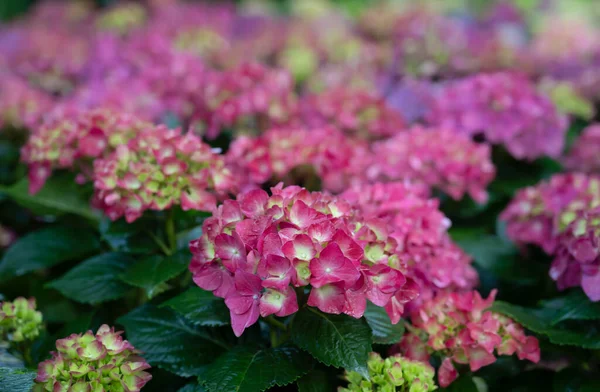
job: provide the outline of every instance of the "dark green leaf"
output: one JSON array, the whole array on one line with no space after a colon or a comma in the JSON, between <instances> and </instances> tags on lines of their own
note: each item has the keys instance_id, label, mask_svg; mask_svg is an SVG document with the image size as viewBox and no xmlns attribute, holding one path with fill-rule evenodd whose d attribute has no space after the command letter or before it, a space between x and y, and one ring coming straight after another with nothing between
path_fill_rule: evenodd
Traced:
<instances>
[{"instance_id":1,"label":"dark green leaf","mask_svg":"<svg viewBox=\"0 0 600 392\"><path fill-rule=\"evenodd\" d=\"M555 325L566 320L596 320L600 319L600 302L595 303L590 301L588 297L580 290L573 290L565 296L542 302L541 306L549 311L553 310L554 312L550 321L551 325Z\"/></svg>"},{"instance_id":2,"label":"dark green leaf","mask_svg":"<svg viewBox=\"0 0 600 392\"><path fill-rule=\"evenodd\" d=\"M0 186L0 190L8 195L17 203L37 214L42 215L58 215L66 213L72 213L97 222L101 218L98 212L91 209L88 198L81 194L81 187L76 183L71 175L57 175L51 177L40 191L34 195L31 195L28 190L29 183L26 178L9 187L4 187Z\"/></svg>"},{"instance_id":3,"label":"dark green leaf","mask_svg":"<svg viewBox=\"0 0 600 392\"><path fill-rule=\"evenodd\" d=\"M144 289L148 297L152 298L169 288L166 282L186 270L191 256L188 250L185 251L177 253L171 256L163 256L155 255L147 257L132 265L121 275L121 279L128 284Z\"/></svg>"},{"instance_id":4,"label":"dark green leaf","mask_svg":"<svg viewBox=\"0 0 600 392\"><path fill-rule=\"evenodd\" d=\"M177 249L181 249L188 248L189 243L191 240L198 239L202 234L202 226L200 225L183 231L176 234Z\"/></svg>"},{"instance_id":5,"label":"dark green leaf","mask_svg":"<svg viewBox=\"0 0 600 392\"><path fill-rule=\"evenodd\" d=\"M187 377L200 374L208 363L212 362L221 352L228 348L226 344L205 328L198 328L185 319L169 309L156 307L152 305L145 305L118 319L119 323L125 327L127 337L136 348L144 352L144 357L150 364L172 372L183 377Z\"/></svg>"},{"instance_id":6,"label":"dark green leaf","mask_svg":"<svg viewBox=\"0 0 600 392\"><path fill-rule=\"evenodd\" d=\"M491 310L504 314L514 319L528 329L539 334L545 335L553 343L559 345L572 345L590 349L600 349L600 332L592 326L588 328L583 326L575 327L562 323L558 325L552 325L554 313L553 309L532 309L519 306L500 301L496 301L492 307Z\"/></svg>"},{"instance_id":7,"label":"dark green leaf","mask_svg":"<svg viewBox=\"0 0 600 392\"><path fill-rule=\"evenodd\" d=\"M477 386L473 379L470 375L465 374L460 376L446 388L441 389L441 391L448 392L478 392Z\"/></svg>"},{"instance_id":8,"label":"dark green leaf","mask_svg":"<svg viewBox=\"0 0 600 392\"><path fill-rule=\"evenodd\" d=\"M383 344L391 344L398 343L403 335L405 329L402 321L396 324L392 324L384 308L375 305L369 302L366 310L364 316L368 324L372 331L374 343Z\"/></svg>"},{"instance_id":9,"label":"dark green leaf","mask_svg":"<svg viewBox=\"0 0 600 392\"><path fill-rule=\"evenodd\" d=\"M96 236L90 231L60 226L55 226L42 229L27 235L11 246L5 254L0 265L0 281L6 280L15 276L19 276L38 269L49 268L65 261L80 259L100 250L100 243Z\"/></svg>"},{"instance_id":10,"label":"dark green leaf","mask_svg":"<svg viewBox=\"0 0 600 392\"><path fill-rule=\"evenodd\" d=\"M192 384L188 384L182 388L177 391L179 392L204 392L206 391L203 387L196 383L190 383Z\"/></svg>"},{"instance_id":11,"label":"dark green leaf","mask_svg":"<svg viewBox=\"0 0 600 392\"><path fill-rule=\"evenodd\" d=\"M294 346L286 345L275 348L270 348L257 350L247 346L239 346L219 358L209 367L200 379L209 392L261 392L276 385L281 386L291 383L309 371L312 367L311 357Z\"/></svg>"},{"instance_id":12,"label":"dark green leaf","mask_svg":"<svg viewBox=\"0 0 600 392\"><path fill-rule=\"evenodd\" d=\"M215 296L212 292L206 291L196 287L192 287L185 292L165 302L160 306L168 306L177 312L181 314L198 325L207 326L217 326L228 325L230 321L229 311L226 306L223 299Z\"/></svg>"},{"instance_id":13,"label":"dark green leaf","mask_svg":"<svg viewBox=\"0 0 600 392\"><path fill-rule=\"evenodd\" d=\"M77 302L93 304L104 302L116 299L125 295L131 287L121 281L118 277L135 261L129 256L122 253L106 253L86 260L68 272L60 278L49 283L48 286L57 290L67 297Z\"/></svg>"},{"instance_id":14,"label":"dark green leaf","mask_svg":"<svg viewBox=\"0 0 600 392\"><path fill-rule=\"evenodd\" d=\"M121 251L129 253L150 253L159 248L151 236L156 229L156 225L154 221L144 216L137 220L131 223L127 223L124 219L120 219L114 222L107 218L103 219L100 223L99 228L103 240L107 242L112 249L116 251Z\"/></svg>"},{"instance_id":15,"label":"dark green leaf","mask_svg":"<svg viewBox=\"0 0 600 392\"><path fill-rule=\"evenodd\" d=\"M37 374L29 370L23 369L4 368L0 367L0 392L30 392L33 386L33 380Z\"/></svg>"},{"instance_id":16,"label":"dark green leaf","mask_svg":"<svg viewBox=\"0 0 600 392\"><path fill-rule=\"evenodd\" d=\"M334 389L329 383L327 376L323 371L317 370L312 370L307 374L299 379L297 382L298 388L298 392L328 392Z\"/></svg>"},{"instance_id":17,"label":"dark green leaf","mask_svg":"<svg viewBox=\"0 0 600 392\"><path fill-rule=\"evenodd\" d=\"M307 351L318 360L324 364L355 371L368 378L367 363L368 355L372 350L371 330L363 319L356 319L343 315L325 314L311 308L304 308L297 313L292 328L292 339L299 347Z\"/></svg>"}]
</instances>

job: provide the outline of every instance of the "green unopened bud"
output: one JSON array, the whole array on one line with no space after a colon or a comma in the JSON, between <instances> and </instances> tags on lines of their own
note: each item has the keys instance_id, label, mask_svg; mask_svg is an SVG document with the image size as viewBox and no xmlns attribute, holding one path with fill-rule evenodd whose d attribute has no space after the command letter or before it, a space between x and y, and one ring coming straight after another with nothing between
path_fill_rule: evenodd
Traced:
<instances>
[{"instance_id":1,"label":"green unopened bud","mask_svg":"<svg viewBox=\"0 0 600 392\"><path fill-rule=\"evenodd\" d=\"M36 310L36 303L34 298L28 300L20 296L12 302L0 302L0 336L9 341L16 343L33 340L38 337L42 326L42 314Z\"/></svg>"}]
</instances>

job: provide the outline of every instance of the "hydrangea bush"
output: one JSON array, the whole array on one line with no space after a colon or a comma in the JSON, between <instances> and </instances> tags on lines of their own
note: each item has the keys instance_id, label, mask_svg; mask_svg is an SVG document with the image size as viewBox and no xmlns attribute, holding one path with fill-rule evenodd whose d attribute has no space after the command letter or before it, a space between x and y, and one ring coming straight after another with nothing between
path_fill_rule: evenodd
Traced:
<instances>
[{"instance_id":1,"label":"hydrangea bush","mask_svg":"<svg viewBox=\"0 0 600 392\"><path fill-rule=\"evenodd\" d=\"M0 392L261 392L265 391L416 392L445 391L478 392L532 391L585 392L600 390L600 48L600 13L594 2L571 0L465 2L428 0L419 2L306 0L209 2L174 0L60 2L42 0L26 2L27 10L0 7L0 339Z\"/></svg>"}]
</instances>

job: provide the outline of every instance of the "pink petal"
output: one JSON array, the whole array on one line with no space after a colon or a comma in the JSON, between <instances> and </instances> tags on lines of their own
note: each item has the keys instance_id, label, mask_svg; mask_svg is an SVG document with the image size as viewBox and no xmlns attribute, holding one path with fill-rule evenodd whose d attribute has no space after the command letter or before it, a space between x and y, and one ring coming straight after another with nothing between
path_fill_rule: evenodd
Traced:
<instances>
[{"instance_id":1,"label":"pink petal","mask_svg":"<svg viewBox=\"0 0 600 392\"><path fill-rule=\"evenodd\" d=\"M310 306L316 307L325 313L338 314L342 313L344 309L345 303L344 289L342 283L331 283L323 286L319 288L313 287L310 293L307 304Z\"/></svg>"}]
</instances>

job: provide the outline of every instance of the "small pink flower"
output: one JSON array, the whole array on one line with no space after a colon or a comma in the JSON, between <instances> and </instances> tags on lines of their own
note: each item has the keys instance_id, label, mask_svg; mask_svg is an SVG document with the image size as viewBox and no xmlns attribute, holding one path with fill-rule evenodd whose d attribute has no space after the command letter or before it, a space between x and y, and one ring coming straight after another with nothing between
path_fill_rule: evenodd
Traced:
<instances>
[{"instance_id":1,"label":"small pink flower","mask_svg":"<svg viewBox=\"0 0 600 392\"><path fill-rule=\"evenodd\" d=\"M225 299L225 303L230 310L231 320L233 331L236 336L241 336L244 330L255 323L258 319L260 314L259 309L262 289L260 277L242 270L237 270L235 274L235 291L231 292Z\"/></svg>"},{"instance_id":2,"label":"small pink flower","mask_svg":"<svg viewBox=\"0 0 600 392\"><path fill-rule=\"evenodd\" d=\"M357 281L360 276L359 272L353 263L347 258L343 254L340 248L336 243L332 243L323 250L318 258L313 259L310 264L311 277L310 284L314 287L318 288L329 283L342 282L346 287L350 287Z\"/></svg>"}]
</instances>

